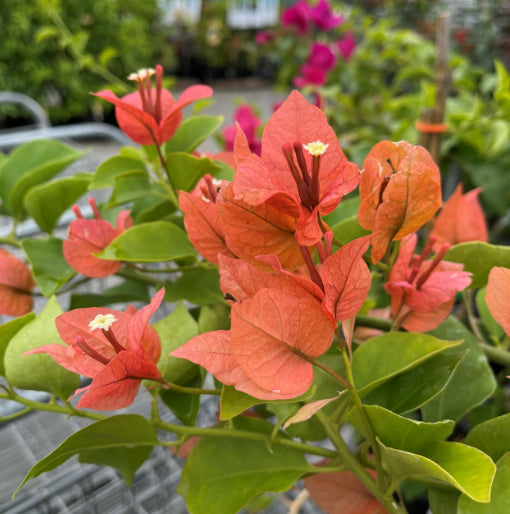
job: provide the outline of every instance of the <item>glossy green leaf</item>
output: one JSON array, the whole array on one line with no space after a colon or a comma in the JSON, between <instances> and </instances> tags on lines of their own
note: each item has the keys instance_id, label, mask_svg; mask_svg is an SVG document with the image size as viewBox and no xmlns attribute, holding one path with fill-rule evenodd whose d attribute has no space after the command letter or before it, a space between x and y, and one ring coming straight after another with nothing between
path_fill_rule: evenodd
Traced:
<instances>
[{"instance_id":1,"label":"glossy green leaf","mask_svg":"<svg viewBox=\"0 0 510 514\"><path fill-rule=\"evenodd\" d=\"M469 432L464 442L481 450L491 457L495 461L499 460L504 455L510 452L510 413L488 420L477 425Z\"/></svg>"},{"instance_id":2,"label":"glossy green leaf","mask_svg":"<svg viewBox=\"0 0 510 514\"><path fill-rule=\"evenodd\" d=\"M20 146L13 150L0 169L0 195L4 205L16 218L21 219L23 212L23 202L26 195L31 188L47 181L57 174L74 161L83 156L85 152L77 151L56 140L37 140Z\"/></svg>"},{"instance_id":3,"label":"glossy green leaf","mask_svg":"<svg viewBox=\"0 0 510 514\"><path fill-rule=\"evenodd\" d=\"M258 494L266 491L279 492L289 489L310 467L300 451L281 445L276 445L269 449L264 441L226 437L202 438L190 455L183 469L181 483L177 491L185 498L187 507L191 514L235 514L245 506L249 500ZM259 425L267 430L272 430L272 425L259 420L251 420L250 426L255 427Z\"/></svg>"},{"instance_id":4,"label":"glossy green leaf","mask_svg":"<svg viewBox=\"0 0 510 514\"><path fill-rule=\"evenodd\" d=\"M429 487L428 494L429 505L433 514L457 514L457 505L460 493L457 489L446 489L433 487Z\"/></svg>"},{"instance_id":5,"label":"glossy green leaf","mask_svg":"<svg viewBox=\"0 0 510 514\"><path fill-rule=\"evenodd\" d=\"M100 293L72 293L70 303L69 310L80 308L93 307L100 307L110 305L117 303L126 303L136 301L140 301L149 304L151 297L149 293L148 285L133 279L125 279L122 283L107 289Z\"/></svg>"},{"instance_id":6,"label":"glossy green leaf","mask_svg":"<svg viewBox=\"0 0 510 514\"><path fill-rule=\"evenodd\" d=\"M5 374L11 384L19 389L46 391L57 395L64 399L68 398L73 391L80 386L80 376L58 365L48 354L23 355L24 353L44 345L53 343L63 344L55 325L55 318L63 312L54 296L46 304L42 312L34 319L23 326L12 338L6 349L4 357Z\"/></svg>"},{"instance_id":7,"label":"glossy green leaf","mask_svg":"<svg viewBox=\"0 0 510 514\"><path fill-rule=\"evenodd\" d=\"M108 159L99 165L90 184L89 189L99 189L109 187L113 187L115 184L115 178L116 176L131 172L138 172L144 174L148 174L144 163L138 156L115 156Z\"/></svg>"},{"instance_id":8,"label":"glossy green leaf","mask_svg":"<svg viewBox=\"0 0 510 514\"><path fill-rule=\"evenodd\" d=\"M130 171L115 176L114 181L114 185L112 194L108 203L109 207L120 205L133 201L150 193L150 183L146 172Z\"/></svg>"},{"instance_id":9,"label":"glossy green leaf","mask_svg":"<svg viewBox=\"0 0 510 514\"><path fill-rule=\"evenodd\" d=\"M71 435L52 452L32 467L19 487L15 495L28 480L56 468L75 455L79 455L80 462L86 463L112 466L122 474L126 482L130 484L136 471L148 457L154 445L157 441L157 436L151 423L141 416L134 414L125 414L111 417L94 423Z\"/></svg>"},{"instance_id":10,"label":"glossy green leaf","mask_svg":"<svg viewBox=\"0 0 510 514\"><path fill-rule=\"evenodd\" d=\"M370 339L362 345L357 348L353 355L352 369L355 383L361 395L366 395L384 382L403 372L410 370L435 355L460 344L460 341L451 341L441 340L426 334L397 332L391 332Z\"/></svg>"},{"instance_id":11,"label":"glossy green leaf","mask_svg":"<svg viewBox=\"0 0 510 514\"><path fill-rule=\"evenodd\" d=\"M133 262L153 262L170 261L187 257L194 256L195 252L184 231L172 223L164 221L157 221L133 226L114 239L107 248L96 255L100 258Z\"/></svg>"},{"instance_id":12,"label":"glossy green leaf","mask_svg":"<svg viewBox=\"0 0 510 514\"><path fill-rule=\"evenodd\" d=\"M441 482L451 485L477 502L488 502L493 478L497 468L488 456L475 448L456 442L439 441L427 445L421 448L419 454L392 448L380 443L382 456L390 474L396 479L410 478Z\"/></svg>"},{"instance_id":13,"label":"glossy green leaf","mask_svg":"<svg viewBox=\"0 0 510 514\"><path fill-rule=\"evenodd\" d=\"M471 288L475 288L484 287L487 283L489 273L493 266L498 266L510 268L510 246L494 245L482 242L468 242L455 245L444 256L445 261L464 263L464 270L473 273Z\"/></svg>"},{"instance_id":14,"label":"glossy green leaf","mask_svg":"<svg viewBox=\"0 0 510 514\"><path fill-rule=\"evenodd\" d=\"M451 420L447 420L435 423L428 423L414 420L400 416L388 410L376 405L365 405L365 412L376 436L385 446L414 453L421 453L421 449L432 443L445 440L453 431L455 423ZM353 408L349 414L347 419L351 423L367 438L367 433L365 425L357 408Z\"/></svg>"},{"instance_id":15,"label":"glossy green leaf","mask_svg":"<svg viewBox=\"0 0 510 514\"><path fill-rule=\"evenodd\" d=\"M160 398L165 404L177 417L183 424L190 426L195 426L200 408L200 402L201 396L197 394L182 393L169 389L162 388L159 392ZM186 382L181 382L180 385L192 388L201 388L203 384L205 375L205 370L197 368L195 369L196 375Z\"/></svg>"},{"instance_id":16,"label":"glossy green leaf","mask_svg":"<svg viewBox=\"0 0 510 514\"><path fill-rule=\"evenodd\" d=\"M172 313L153 325L160 337L162 350L158 366L163 378L178 384L182 384L195 376L198 366L188 360L170 356L169 354L181 346L199 333L198 324L181 301L175 308Z\"/></svg>"},{"instance_id":17,"label":"glossy green leaf","mask_svg":"<svg viewBox=\"0 0 510 514\"><path fill-rule=\"evenodd\" d=\"M169 302L174 302L183 299L198 305L206 305L216 303L223 300L223 294L219 286L219 275L217 270L197 269L198 270L186 271L176 280L165 284L166 290L165 299Z\"/></svg>"},{"instance_id":18,"label":"glossy green leaf","mask_svg":"<svg viewBox=\"0 0 510 514\"><path fill-rule=\"evenodd\" d=\"M346 218L332 226L332 229L336 239L342 243L342 244L346 244L351 241L357 238L370 234L370 231L364 229L360 226L356 215Z\"/></svg>"},{"instance_id":19,"label":"glossy green leaf","mask_svg":"<svg viewBox=\"0 0 510 514\"><path fill-rule=\"evenodd\" d=\"M190 191L197 184L198 180L206 174L214 175L220 171L220 167L214 163L210 158L201 158L185 153L177 152L167 154L165 160L175 188L179 190Z\"/></svg>"},{"instance_id":20,"label":"glossy green leaf","mask_svg":"<svg viewBox=\"0 0 510 514\"><path fill-rule=\"evenodd\" d=\"M220 126L223 121L223 116L194 116L185 120L180 124L178 129L169 141L164 144L165 153L174 152L182 152L189 153L196 149L199 145L215 132Z\"/></svg>"},{"instance_id":21,"label":"glossy green leaf","mask_svg":"<svg viewBox=\"0 0 510 514\"><path fill-rule=\"evenodd\" d=\"M461 495L458 502L458 507L457 514L502 514L510 512L510 452L502 456L497 462L497 470L492 487L491 498L490 503L483 504L474 501L466 495Z\"/></svg>"},{"instance_id":22,"label":"glossy green leaf","mask_svg":"<svg viewBox=\"0 0 510 514\"><path fill-rule=\"evenodd\" d=\"M230 306L225 302L219 302L217 303L201 307L198 320L199 329L200 333L204 333L217 330L228 330L230 327Z\"/></svg>"},{"instance_id":23,"label":"glossy green leaf","mask_svg":"<svg viewBox=\"0 0 510 514\"><path fill-rule=\"evenodd\" d=\"M64 212L71 208L76 201L86 192L91 179L91 174L80 173L70 177L64 177L32 188L27 194L24 200L25 207L29 215L33 217L35 221L44 232L52 233L56 226L58 221Z\"/></svg>"},{"instance_id":24,"label":"glossy green leaf","mask_svg":"<svg viewBox=\"0 0 510 514\"><path fill-rule=\"evenodd\" d=\"M5 352L8 345L10 341L19 330L24 327L27 323L31 321L35 318L35 312L31 312L25 315L4 323L0 327L0 376L5 376L4 357Z\"/></svg>"},{"instance_id":25,"label":"glossy green leaf","mask_svg":"<svg viewBox=\"0 0 510 514\"><path fill-rule=\"evenodd\" d=\"M57 291L76 274L75 270L68 265L63 256L62 251L62 240L52 237L37 239L25 239L22 243L23 248L31 265L34 277L43 295L47 297L51 296Z\"/></svg>"},{"instance_id":26,"label":"glossy green leaf","mask_svg":"<svg viewBox=\"0 0 510 514\"><path fill-rule=\"evenodd\" d=\"M462 345L449 349L447 354L462 354L467 353L459 364L447 386L433 399L421 408L424 421L434 421L445 419L459 420L464 415L492 395L496 386L495 378L485 356L476 339L468 329L456 318L450 317L430 334L448 340L463 340Z\"/></svg>"},{"instance_id":27,"label":"glossy green leaf","mask_svg":"<svg viewBox=\"0 0 510 514\"><path fill-rule=\"evenodd\" d=\"M400 374L385 382L371 393L366 396L365 401L369 404L376 404L394 412L402 414L416 410L434 397L445 388L465 354L458 353L452 354L440 353L408 371Z\"/></svg>"}]
</instances>

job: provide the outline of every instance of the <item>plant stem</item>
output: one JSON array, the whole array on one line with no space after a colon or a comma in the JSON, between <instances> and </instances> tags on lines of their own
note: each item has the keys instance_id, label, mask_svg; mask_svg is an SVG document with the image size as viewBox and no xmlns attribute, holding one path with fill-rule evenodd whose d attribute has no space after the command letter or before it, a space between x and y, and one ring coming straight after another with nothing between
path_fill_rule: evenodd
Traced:
<instances>
[{"instance_id":1,"label":"plant stem","mask_svg":"<svg viewBox=\"0 0 510 514\"><path fill-rule=\"evenodd\" d=\"M510 353L506 350L496 347L484 342L479 341L479 345L487 357L492 361L499 364L509 367L510 365Z\"/></svg>"},{"instance_id":2,"label":"plant stem","mask_svg":"<svg viewBox=\"0 0 510 514\"><path fill-rule=\"evenodd\" d=\"M362 314L356 314L356 325L371 328L379 329L385 331L390 331L392 327L392 323L391 320L380 318Z\"/></svg>"},{"instance_id":3,"label":"plant stem","mask_svg":"<svg viewBox=\"0 0 510 514\"><path fill-rule=\"evenodd\" d=\"M102 420L108 418L106 416L89 411L81 410L76 409L68 405L64 406L58 405L54 403L47 403L34 401L26 398L13 392L7 393L0 393L0 399L4 399L14 401L23 405L32 410L38 410L54 412L67 415L75 415L81 417L97 420Z\"/></svg>"},{"instance_id":4,"label":"plant stem","mask_svg":"<svg viewBox=\"0 0 510 514\"><path fill-rule=\"evenodd\" d=\"M277 437L271 440L271 435L243 430L234 430L222 428L206 428L176 425L164 422L160 420L153 423L157 428L187 437L195 436L212 437L226 437L251 440L265 442L270 448L270 445L281 445L291 447L306 453L331 458L337 457L337 453L331 450L288 439L281 437Z\"/></svg>"},{"instance_id":5,"label":"plant stem","mask_svg":"<svg viewBox=\"0 0 510 514\"><path fill-rule=\"evenodd\" d=\"M162 378L156 381L160 383L165 387L169 389L179 393L190 394L196 394L217 395L217 396L221 395L221 391L216 389L206 389L189 387L183 386L169 382Z\"/></svg>"},{"instance_id":6,"label":"plant stem","mask_svg":"<svg viewBox=\"0 0 510 514\"><path fill-rule=\"evenodd\" d=\"M387 495L382 492L377 485L374 479L360 463L351 452L340 434L336 426L334 426L323 412L319 411L316 414L317 418L324 427L331 441L335 447L340 457L342 462L348 469L354 473L363 484L370 492L389 512L402 513L406 512L405 507L394 502L391 495Z\"/></svg>"}]
</instances>

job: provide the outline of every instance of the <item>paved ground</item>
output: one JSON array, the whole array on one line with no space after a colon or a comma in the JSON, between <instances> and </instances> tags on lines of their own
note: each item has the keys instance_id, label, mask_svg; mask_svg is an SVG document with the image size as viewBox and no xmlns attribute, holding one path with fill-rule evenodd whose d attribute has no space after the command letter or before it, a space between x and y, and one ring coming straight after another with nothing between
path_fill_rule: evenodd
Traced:
<instances>
[{"instance_id":1,"label":"paved ground","mask_svg":"<svg viewBox=\"0 0 510 514\"><path fill-rule=\"evenodd\" d=\"M120 475L110 468L79 464L74 457L55 470L28 482L13 503L10 497L31 467L51 451L67 437L85 425L87 421L74 418L66 419L59 415L43 412L33 412L15 420L0 425L0 513L18 514L84 514L88 513L109 514L153 513L183 514L187 513L183 500L176 492L183 460L173 457L166 449L158 448L153 451L149 460L138 471L131 487L126 487ZM283 98L281 94L276 96L269 87L253 87L247 82L242 89L218 88L214 97L215 103L204 114L224 114L226 124L230 124L235 105L233 99L253 102L261 111L263 118L267 120L271 113L273 103ZM118 152L119 144L106 140L80 141L80 145L92 149L82 169L91 170L102 161ZM213 399L203 403L200 420L203 427L209 425L216 419L217 405ZM128 411L147 415L147 393L142 393ZM300 511L304 514L318 512L308 501ZM274 514L285 513L286 509L279 504L266 512ZM207 142L201 149L215 152L218 148L213 142ZM13 406L0 400L0 412L11 411ZM177 422L169 412L163 408L168 422Z\"/></svg>"}]
</instances>

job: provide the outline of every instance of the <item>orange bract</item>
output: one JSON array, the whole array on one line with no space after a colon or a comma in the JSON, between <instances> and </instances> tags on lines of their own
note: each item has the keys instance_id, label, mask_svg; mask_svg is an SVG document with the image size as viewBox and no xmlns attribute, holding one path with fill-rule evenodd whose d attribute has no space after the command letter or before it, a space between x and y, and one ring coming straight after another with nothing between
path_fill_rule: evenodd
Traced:
<instances>
[{"instance_id":1,"label":"orange bract","mask_svg":"<svg viewBox=\"0 0 510 514\"><path fill-rule=\"evenodd\" d=\"M510 269L499 267L493 267L490 272L485 297L485 299L490 312L494 318L503 328L506 334L510 336L510 303L508 293L510 289Z\"/></svg>"},{"instance_id":2,"label":"orange bract","mask_svg":"<svg viewBox=\"0 0 510 514\"><path fill-rule=\"evenodd\" d=\"M361 226L374 233L371 240L372 246L372 259L374 263L379 261L384 255L391 241L401 239L405 236L414 232L430 220L441 205L441 186L439 169L428 152L423 147L415 146L403 141L397 143L382 141L374 146L365 159L360 184L360 194L361 204L358 211L358 219Z\"/></svg>"},{"instance_id":3,"label":"orange bract","mask_svg":"<svg viewBox=\"0 0 510 514\"><path fill-rule=\"evenodd\" d=\"M33 306L33 298L31 292L36 285L31 272L25 263L4 249L0 249L0 268L1 272L0 279L0 314L4 314L12 316L21 316L31 311Z\"/></svg>"},{"instance_id":4,"label":"orange bract","mask_svg":"<svg viewBox=\"0 0 510 514\"><path fill-rule=\"evenodd\" d=\"M479 241L488 242L488 237L487 224L481 207L478 198L481 188L477 188L462 195L462 184L459 184L453 194L445 203L434 221L434 225L430 235L437 238L434 249L438 248L445 242L454 245L460 243L471 241Z\"/></svg>"}]
</instances>

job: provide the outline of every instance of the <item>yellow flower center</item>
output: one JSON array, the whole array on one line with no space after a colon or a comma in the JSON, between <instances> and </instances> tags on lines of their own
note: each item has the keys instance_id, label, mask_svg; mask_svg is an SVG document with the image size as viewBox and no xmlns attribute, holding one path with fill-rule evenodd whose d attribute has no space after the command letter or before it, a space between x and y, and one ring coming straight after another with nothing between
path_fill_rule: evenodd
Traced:
<instances>
[{"instance_id":1,"label":"yellow flower center","mask_svg":"<svg viewBox=\"0 0 510 514\"><path fill-rule=\"evenodd\" d=\"M113 314L98 314L89 324L91 331L97 329L108 331L112 324L117 320Z\"/></svg>"},{"instance_id":2,"label":"yellow flower center","mask_svg":"<svg viewBox=\"0 0 510 514\"><path fill-rule=\"evenodd\" d=\"M303 146L312 156L316 156L323 155L326 151L329 145L330 144L325 144L323 143L319 140L318 140L304 145Z\"/></svg>"}]
</instances>

